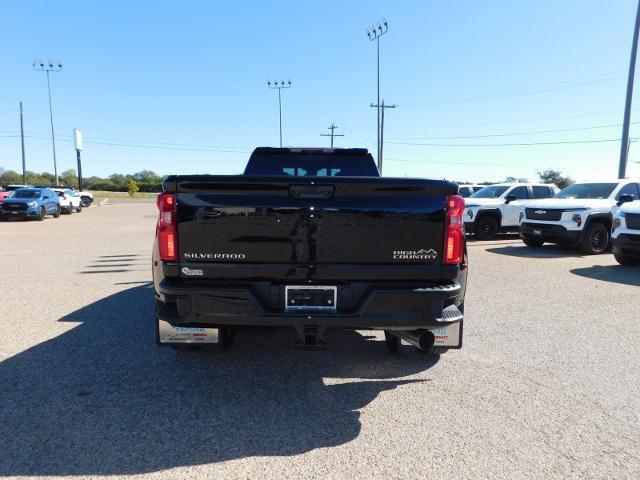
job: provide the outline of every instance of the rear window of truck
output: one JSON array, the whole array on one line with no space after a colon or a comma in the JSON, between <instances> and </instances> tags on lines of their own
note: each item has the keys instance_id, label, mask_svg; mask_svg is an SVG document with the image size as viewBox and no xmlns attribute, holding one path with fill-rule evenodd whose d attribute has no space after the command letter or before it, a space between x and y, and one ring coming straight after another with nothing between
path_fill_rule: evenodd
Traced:
<instances>
[{"instance_id":1,"label":"rear window of truck","mask_svg":"<svg viewBox=\"0 0 640 480\"><path fill-rule=\"evenodd\" d=\"M317 153L286 153L284 154L263 154L252 157L243 174L251 176L280 176L313 177L364 176L376 177L380 176L372 157L368 154L362 155L349 155Z\"/></svg>"}]
</instances>

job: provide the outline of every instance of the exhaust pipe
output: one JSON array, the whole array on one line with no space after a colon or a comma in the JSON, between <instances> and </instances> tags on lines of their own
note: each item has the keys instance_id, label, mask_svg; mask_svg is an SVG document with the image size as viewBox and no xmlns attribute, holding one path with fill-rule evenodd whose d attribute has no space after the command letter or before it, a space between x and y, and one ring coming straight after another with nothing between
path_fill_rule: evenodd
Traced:
<instances>
[{"instance_id":1,"label":"exhaust pipe","mask_svg":"<svg viewBox=\"0 0 640 480\"><path fill-rule=\"evenodd\" d=\"M422 350L427 351L432 348L435 342L435 336L431 331L427 330L399 331L391 330L389 332L399 338L404 340Z\"/></svg>"}]
</instances>

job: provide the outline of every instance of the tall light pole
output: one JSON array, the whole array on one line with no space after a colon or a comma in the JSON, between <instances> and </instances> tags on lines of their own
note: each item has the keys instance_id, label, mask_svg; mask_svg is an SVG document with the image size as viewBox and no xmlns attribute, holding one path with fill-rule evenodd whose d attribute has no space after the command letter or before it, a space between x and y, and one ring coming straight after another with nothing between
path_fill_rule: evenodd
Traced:
<instances>
[{"instance_id":1,"label":"tall light pole","mask_svg":"<svg viewBox=\"0 0 640 480\"><path fill-rule=\"evenodd\" d=\"M620 155L618 178L621 179L626 176L626 168L628 155L629 135L630 120L632 103L635 69L639 33L640 31L640 0L639 0L637 10L633 37L628 78L625 106L622 139Z\"/></svg>"},{"instance_id":2,"label":"tall light pole","mask_svg":"<svg viewBox=\"0 0 640 480\"><path fill-rule=\"evenodd\" d=\"M52 145L54 168L54 172L56 185L59 184L57 168L54 127L52 111L51 89L50 84L50 72L60 72L63 66L61 61L54 62L52 61L45 62L42 60L36 60L33 64L33 69L37 71L42 71L46 72L48 90L48 94L52 141Z\"/></svg>"},{"instance_id":3,"label":"tall light pole","mask_svg":"<svg viewBox=\"0 0 640 480\"><path fill-rule=\"evenodd\" d=\"M273 81L267 81L267 84L270 89L278 89L279 115L279 121L280 143L280 148L282 148L282 118L281 95L281 90L284 88L290 88L292 84L291 80L286 81L282 80L278 81L277 80Z\"/></svg>"},{"instance_id":4,"label":"tall light pole","mask_svg":"<svg viewBox=\"0 0 640 480\"><path fill-rule=\"evenodd\" d=\"M377 145L378 167L380 170L381 166L381 156L380 135L381 123L380 96L380 37L388 31L388 21L384 18L374 27L373 25L365 30L370 41L376 41L377 53L377 100L376 105L378 105L377 112Z\"/></svg>"}]
</instances>

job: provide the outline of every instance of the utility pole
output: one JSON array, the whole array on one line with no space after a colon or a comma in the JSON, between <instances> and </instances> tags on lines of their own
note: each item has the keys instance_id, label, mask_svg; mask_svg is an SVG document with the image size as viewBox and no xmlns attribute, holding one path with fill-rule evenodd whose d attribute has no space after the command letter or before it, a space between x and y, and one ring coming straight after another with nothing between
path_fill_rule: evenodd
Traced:
<instances>
[{"instance_id":1,"label":"utility pole","mask_svg":"<svg viewBox=\"0 0 640 480\"><path fill-rule=\"evenodd\" d=\"M372 24L370 28L365 29L366 34L370 41L376 41L377 53L377 101L376 105L380 105L380 37L388 32L388 22L384 17L375 27ZM381 110L378 106L377 111L377 145L378 167L381 171L382 156L381 158Z\"/></svg>"},{"instance_id":2,"label":"utility pole","mask_svg":"<svg viewBox=\"0 0 640 480\"><path fill-rule=\"evenodd\" d=\"M639 0L637 10L631 52L626 97L621 148L620 155L618 178L621 179L625 178L628 155L629 131L633 92L638 39L640 30L640 0Z\"/></svg>"},{"instance_id":3,"label":"utility pole","mask_svg":"<svg viewBox=\"0 0 640 480\"><path fill-rule=\"evenodd\" d=\"M24 137L23 114L23 105L21 100L20 103L20 120L21 142L22 166L22 173L23 185L26 185L26 167L25 150Z\"/></svg>"},{"instance_id":4,"label":"utility pole","mask_svg":"<svg viewBox=\"0 0 640 480\"><path fill-rule=\"evenodd\" d=\"M383 156L384 134L384 121L385 109L391 108L394 109L398 107L395 104L391 105L385 105L384 98L381 104L371 104L370 107L378 108L381 112L380 142L379 146L379 150L378 169L381 175L382 173Z\"/></svg>"},{"instance_id":5,"label":"utility pole","mask_svg":"<svg viewBox=\"0 0 640 480\"><path fill-rule=\"evenodd\" d=\"M334 146L334 137L342 137L345 135L343 134L336 134L335 135L334 130L338 128L335 124L332 123L328 128L328 129L332 133L326 134L321 133L320 136L324 136L331 137L331 148L335 147Z\"/></svg>"},{"instance_id":6,"label":"utility pole","mask_svg":"<svg viewBox=\"0 0 640 480\"><path fill-rule=\"evenodd\" d=\"M282 117L281 94L281 89L286 88L290 88L292 84L291 79L286 82L284 80L276 81L267 81L267 84L270 89L278 89L279 115L279 120L280 142L280 148L282 148Z\"/></svg>"},{"instance_id":7,"label":"utility pole","mask_svg":"<svg viewBox=\"0 0 640 480\"><path fill-rule=\"evenodd\" d=\"M54 127L52 109L51 91L50 82L50 72L60 72L63 66L61 61L54 62L50 60L46 63L42 60L36 60L33 64L33 69L37 71L42 71L46 72L47 81L50 116L51 131L54 168L54 172L56 185L59 184L57 168Z\"/></svg>"}]
</instances>

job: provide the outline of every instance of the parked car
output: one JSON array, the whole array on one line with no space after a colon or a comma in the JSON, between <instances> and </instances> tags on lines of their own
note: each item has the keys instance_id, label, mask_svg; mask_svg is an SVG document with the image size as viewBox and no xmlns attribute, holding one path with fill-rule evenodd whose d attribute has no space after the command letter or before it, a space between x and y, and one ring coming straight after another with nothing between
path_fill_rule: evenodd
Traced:
<instances>
[{"instance_id":1,"label":"parked car","mask_svg":"<svg viewBox=\"0 0 640 480\"><path fill-rule=\"evenodd\" d=\"M612 237L612 250L616 261L622 265L640 265L640 200L634 200L633 197L624 195L619 198L620 207L613 220Z\"/></svg>"},{"instance_id":2,"label":"parked car","mask_svg":"<svg viewBox=\"0 0 640 480\"><path fill-rule=\"evenodd\" d=\"M90 207L94 200L94 197L92 193L87 191L77 191L74 187L70 186L56 185L38 185L35 187L43 188L62 189L66 189L71 190L77 193L81 200L82 207Z\"/></svg>"},{"instance_id":3,"label":"parked car","mask_svg":"<svg viewBox=\"0 0 640 480\"><path fill-rule=\"evenodd\" d=\"M40 189L32 188L20 188L13 191L11 196L3 201L0 207L0 219L5 220L12 218L34 218L40 220L44 220L45 216L49 214L57 218L60 216L60 206L58 198L55 192L47 188Z\"/></svg>"},{"instance_id":4,"label":"parked car","mask_svg":"<svg viewBox=\"0 0 640 480\"><path fill-rule=\"evenodd\" d=\"M0 204L7 198L11 195L11 192L0 187Z\"/></svg>"},{"instance_id":5,"label":"parked car","mask_svg":"<svg viewBox=\"0 0 640 480\"><path fill-rule=\"evenodd\" d=\"M92 193L87 191L79 191L81 192L77 192L80 198L81 198L81 202L83 207L90 207L94 200L94 197Z\"/></svg>"},{"instance_id":6,"label":"parked car","mask_svg":"<svg viewBox=\"0 0 640 480\"><path fill-rule=\"evenodd\" d=\"M496 237L500 232L517 232L519 228L519 215L523 206L537 199L550 198L560 190L554 185L544 184L505 183L485 186L465 200L466 206L464 218L465 229L467 233L473 233L478 240L490 240Z\"/></svg>"},{"instance_id":7,"label":"parked car","mask_svg":"<svg viewBox=\"0 0 640 480\"><path fill-rule=\"evenodd\" d=\"M166 178L157 201L159 211L152 265L156 306L156 341L161 345L181 346L202 343L220 343L224 349L232 344L236 329L246 326L290 327L297 332L298 344L306 346L323 345L323 333L326 328L384 330L389 350L398 351L400 338L434 355L461 347L467 270L467 256L462 221L464 203L454 182L412 178L381 178L370 153L365 149L327 149L258 148L253 152L243 175L172 175Z\"/></svg>"},{"instance_id":8,"label":"parked car","mask_svg":"<svg viewBox=\"0 0 640 480\"><path fill-rule=\"evenodd\" d=\"M74 211L81 213L83 208L82 204L81 199L75 191L70 189L55 188L51 189L57 194L59 200L60 206L61 211L65 213L70 214Z\"/></svg>"},{"instance_id":9,"label":"parked car","mask_svg":"<svg viewBox=\"0 0 640 480\"><path fill-rule=\"evenodd\" d=\"M484 187L481 185L459 185L459 195L463 197L463 198L467 198L471 196L471 195L479 190Z\"/></svg>"},{"instance_id":10,"label":"parked car","mask_svg":"<svg viewBox=\"0 0 640 480\"><path fill-rule=\"evenodd\" d=\"M606 252L610 245L610 236L614 217L620 206L620 200L625 194L636 200L640 198L639 180L623 180L584 182L576 183L566 188L551 199L535 202L527 206L521 214L520 235L526 245L533 247L540 247L546 242L579 246L584 254L600 254Z\"/></svg>"},{"instance_id":11,"label":"parked car","mask_svg":"<svg viewBox=\"0 0 640 480\"><path fill-rule=\"evenodd\" d=\"M11 185L6 185L5 190L10 191L14 191L21 188L33 188L33 186L31 185L13 184L9 184ZM48 187L43 187L46 188Z\"/></svg>"}]
</instances>

